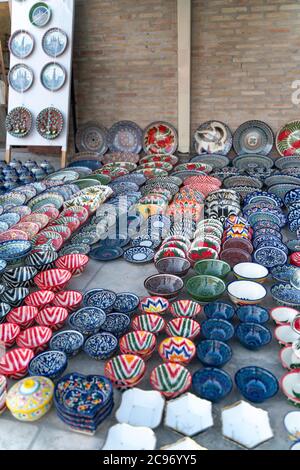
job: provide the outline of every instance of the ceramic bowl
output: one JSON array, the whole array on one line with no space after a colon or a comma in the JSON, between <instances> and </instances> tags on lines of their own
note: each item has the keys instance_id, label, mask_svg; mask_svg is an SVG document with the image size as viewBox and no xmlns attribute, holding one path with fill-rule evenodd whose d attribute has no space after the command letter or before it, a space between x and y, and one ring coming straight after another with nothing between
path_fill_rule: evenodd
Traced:
<instances>
[{"instance_id":1,"label":"ceramic bowl","mask_svg":"<svg viewBox=\"0 0 300 470\"><path fill-rule=\"evenodd\" d=\"M186 259L184 258L175 257L171 258L165 258L161 259L154 264L156 268L160 274L171 274L179 277L183 277L186 276L191 267L191 263Z\"/></svg>"},{"instance_id":2,"label":"ceramic bowl","mask_svg":"<svg viewBox=\"0 0 300 470\"><path fill-rule=\"evenodd\" d=\"M240 305L253 305L258 304L266 297L267 293L266 289L260 284L252 281L242 280L238 280L240 281L235 281L231 283L227 286L227 291L231 301L235 304Z\"/></svg>"},{"instance_id":3,"label":"ceramic bowl","mask_svg":"<svg viewBox=\"0 0 300 470\"><path fill-rule=\"evenodd\" d=\"M116 294L112 291L104 289L94 289L87 292L84 296L83 301L83 305L87 307L96 307L101 309L107 313L110 313L117 298Z\"/></svg>"},{"instance_id":4,"label":"ceramic bowl","mask_svg":"<svg viewBox=\"0 0 300 470\"><path fill-rule=\"evenodd\" d=\"M36 318L36 323L41 326L46 326L50 328L54 331L61 329L66 321L68 317L68 310L64 308L52 306L53 307L48 307L41 310L38 314Z\"/></svg>"},{"instance_id":5,"label":"ceramic bowl","mask_svg":"<svg viewBox=\"0 0 300 470\"><path fill-rule=\"evenodd\" d=\"M169 308L169 302L166 298L158 296L154 296L150 297L145 297L140 301L139 306L139 310L143 313L150 314L148 313L160 314L164 314Z\"/></svg>"},{"instance_id":6,"label":"ceramic bowl","mask_svg":"<svg viewBox=\"0 0 300 470\"><path fill-rule=\"evenodd\" d=\"M250 350L257 350L266 345L270 343L272 339L272 335L269 329L259 324L255 323L241 323L236 329L236 334L237 338L243 346Z\"/></svg>"},{"instance_id":7,"label":"ceramic bowl","mask_svg":"<svg viewBox=\"0 0 300 470\"><path fill-rule=\"evenodd\" d=\"M210 303L204 306L204 312L208 320L209 319L215 319L230 320L234 317L235 311L234 307L233 306L229 304L224 302L219 301L217 302Z\"/></svg>"},{"instance_id":8,"label":"ceramic bowl","mask_svg":"<svg viewBox=\"0 0 300 470\"><path fill-rule=\"evenodd\" d=\"M293 346L286 346L280 350L279 357L283 368L289 370L300 369L300 358L296 356L295 352L294 354Z\"/></svg>"},{"instance_id":9,"label":"ceramic bowl","mask_svg":"<svg viewBox=\"0 0 300 470\"><path fill-rule=\"evenodd\" d=\"M297 269L295 266L291 265L285 265L283 266L278 266L274 268L271 270L271 274L273 279L279 282L290 282L292 278L293 275Z\"/></svg>"},{"instance_id":10,"label":"ceramic bowl","mask_svg":"<svg viewBox=\"0 0 300 470\"><path fill-rule=\"evenodd\" d=\"M299 313L298 311L292 308L283 306L281 307L277 307L272 309L270 312L272 318L277 325L284 325L288 324L288 325L292 324L292 323L294 319Z\"/></svg>"},{"instance_id":11,"label":"ceramic bowl","mask_svg":"<svg viewBox=\"0 0 300 470\"><path fill-rule=\"evenodd\" d=\"M277 304L281 306L294 307L299 307L300 305L300 290L296 289L289 284L275 284L271 289L271 294L273 298L277 303Z\"/></svg>"},{"instance_id":12,"label":"ceramic bowl","mask_svg":"<svg viewBox=\"0 0 300 470\"><path fill-rule=\"evenodd\" d=\"M152 370L150 377L150 381L153 388L159 392L165 397L169 399L174 398L184 393L189 389L191 385L192 379L191 375L187 368L177 363L168 362L158 366Z\"/></svg>"},{"instance_id":13,"label":"ceramic bowl","mask_svg":"<svg viewBox=\"0 0 300 470\"><path fill-rule=\"evenodd\" d=\"M135 331L125 334L120 340L119 346L122 354L133 354L138 356L145 360L149 359L153 353L155 349L156 345L156 338L154 334L149 332L143 331Z\"/></svg>"},{"instance_id":14,"label":"ceramic bowl","mask_svg":"<svg viewBox=\"0 0 300 470\"><path fill-rule=\"evenodd\" d=\"M95 307L85 307L71 314L68 320L69 326L74 329L80 332L84 335L90 335L98 333L100 329L103 325L106 320L106 313L102 309Z\"/></svg>"},{"instance_id":15,"label":"ceramic bowl","mask_svg":"<svg viewBox=\"0 0 300 470\"><path fill-rule=\"evenodd\" d=\"M294 319L291 325L292 329L298 334L299 334L299 340L300 338L300 312Z\"/></svg>"},{"instance_id":16,"label":"ceramic bowl","mask_svg":"<svg viewBox=\"0 0 300 470\"><path fill-rule=\"evenodd\" d=\"M20 306L28 295L29 293L29 289L27 288L16 288L14 289L9 289L4 292L0 297L1 301L8 304L12 307L16 308Z\"/></svg>"},{"instance_id":17,"label":"ceramic bowl","mask_svg":"<svg viewBox=\"0 0 300 470\"><path fill-rule=\"evenodd\" d=\"M140 302L139 297L135 294L128 292L124 292L118 294L115 302L113 306L114 311L121 313L130 314L136 310Z\"/></svg>"},{"instance_id":18,"label":"ceramic bowl","mask_svg":"<svg viewBox=\"0 0 300 470\"><path fill-rule=\"evenodd\" d=\"M20 327L17 325L13 323L3 323L1 324L0 325L0 344L7 348L8 348L12 347L16 339L20 332Z\"/></svg>"},{"instance_id":19,"label":"ceramic bowl","mask_svg":"<svg viewBox=\"0 0 300 470\"><path fill-rule=\"evenodd\" d=\"M245 367L239 370L238 371L235 376L235 382L237 387L240 392L248 401L256 403L261 403L277 394L279 387L278 382L276 378L272 373L265 369L258 367L250 366L252 367Z\"/></svg>"},{"instance_id":20,"label":"ceramic bowl","mask_svg":"<svg viewBox=\"0 0 300 470\"><path fill-rule=\"evenodd\" d=\"M287 347L288 346L292 346L293 343L299 339L299 334L294 331L290 325L281 325L276 328L274 334L275 337L281 346Z\"/></svg>"},{"instance_id":21,"label":"ceramic bowl","mask_svg":"<svg viewBox=\"0 0 300 470\"><path fill-rule=\"evenodd\" d=\"M158 351L159 355L164 361L176 363L187 364L192 360L196 353L196 348L193 342L187 338L179 337L169 337L162 341L159 346Z\"/></svg>"},{"instance_id":22,"label":"ceramic bowl","mask_svg":"<svg viewBox=\"0 0 300 470\"><path fill-rule=\"evenodd\" d=\"M131 325L134 331L146 331L154 334L157 335L163 331L165 329L166 323L164 319L158 315L154 314L146 314L144 315L136 316L133 320L132 325Z\"/></svg>"},{"instance_id":23,"label":"ceramic bowl","mask_svg":"<svg viewBox=\"0 0 300 470\"><path fill-rule=\"evenodd\" d=\"M8 321L17 325L22 329L25 329L30 327L33 325L38 314L38 310L36 307L28 306L23 306L14 309L10 311L10 312L7 316L7 321Z\"/></svg>"},{"instance_id":24,"label":"ceramic bowl","mask_svg":"<svg viewBox=\"0 0 300 470\"><path fill-rule=\"evenodd\" d=\"M195 299L203 303L211 302L219 298L224 292L226 288L225 283L220 279L216 277L210 276L198 275L200 276L195 276L189 279L186 284L186 288L189 294Z\"/></svg>"},{"instance_id":25,"label":"ceramic bowl","mask_svg":"<svg viewBox=\"0 0 300 470\"><path fill-rule=\"evenodd\" d=\"M288 412L284 419L284 425L286 429L286 430L289 434L290 439L294 440L296 439L300 439L300 412L298 411Z\"/></svg>"},{"instance_id":26,"label":"ceramic bowl","mask_svg":"<svg viewBox=\"0 0 300 470\"><path fill-rule=\"evenodd\" d=\"M22 240L11 240L5 241L0 243L0 258L10 264L16 264L21 262L30 252L32 248L32 245L30 241Z\"/></svg>"},{"instance_id":27,"label":"ceramic bowl","mask_svg":"<svg viewBox=\"0 0 300 470\"><path fill-rule=\"evenodd\" d=\"M176 318L172 320L167 324L166 331L167 335L171 337L177 336L192 340L196 339L200 334L201 328L198 322L194 320L187 318Z\"/></svg>"},{"instance_id":28,"label":"ceramic bowl","mask_svg":"<svg viewBox=\"0 0 300 470\"><path fill-rule=\"evenodd\" d=\"M0 324L4 322L6 318L6 315L10 312L12 308L9 304L1 302L0 303Z\"/></svg>"},{"instance_id":29,"label":"ceramic bowl","mask_svg":"<svg viewBox=\"0 0 300 470\"><path fill-rule=\"evenodd\" d=\"M200 314L202 310L202 307L198 303L191 300L178 300L180 301L173 302L170 307L170 313L176 318L182 317L189 318L194 318Z\"/></svg>"},{"instance_id":30,"label":"ceramic bowl","mask_svg":"<svg viewBox=\"0 0 300 470\"><path fill-rule=\"evenodd\" d=\"M231 270L231 268L228 263L225 262L220 260L203 260L197 262L194 267L194 270L200 275L213 276L222 279L226 279L226 278L229 274Z\"/></svg>"},{"instance_id":31,"label":"ceramic bowl","mask_svg":"<svg viewBox=\"0 0 300 470\"><path fill-rule=\"evenodd\" d=\"M83 296L82 292L71 290L67 290L65 291L61 291L55 295L55 297L52 302L53 306L60 307L64 308L68 310L68 312L72 312L79 308L82 302Z\"/></svg>"},{"instance_id":32,"label":"ceramic bowl","mask_svg":"<svg viewBox=\"0 0 300 470\"><path fill-rule=\"evenodd\" d=\"M37 309L41 309L45 307L49 304L53 302L55 298L55 296L54 292L46 290L41 290L34 292L26 297L25 302L26 305L32 307L36 307Z\"/></svg>"},{"instance_id":33,"label":"ceramic bowl","mask_svg":"<svg viewBox=\"0 0 300 470\"><path fill-rule=\"evenodd\" d=\"M259 306L255 305L246 305L237 309L237 315L240 321L243 323L247 322L261 324L267 323L269 319L269 314L267 310Z\"/></svg>"},{"instance_id":34,"label":"ceramic bowl","mask_svg":"<svg viewBox=\"0 0 300 470\"><path fill-rule=\"evenodd\" d=\"M198 343L197 350L197 356L199 360L204 366L209 367L221 367L231 360L232 356L232 351L231 347L227 344L223 342L215 340L203 340Z\"/></svg>"},{"instance_id":35,"label":"ceramic bowl","mask_svg":"<svg viewBox=\"0 0 300 470\"><path fill-rule=\"evenodd\" d=\"M45 250L37 249L32 251L30 255L26 257L25 262L26 266L33 266L39 270L40 271L42 271L50 269L54 267L54 264L58 257L58 255L55 251L49 250Z\"/></svg>"},{"instance_id":36,"label":"ceramic bowl","mask_svg":"<svg viewBox=\"0 0 300 470\"><path fill-rule=\"evenodd\" d=\"M234 328L231 323L225 320L220 320L210 319L205 321L201 324L201 328L202 334L206 339L216 340L225 342L230 340L234 335Z\"/></svg>"},{"instance_id":37,"label":"ceramic bowl","mask_svg":"<svg viewBox=\"0 0 300 470\"><path fill-rule=\"evenodd\" d=\"M53 335L50 341L49 346L51 350L58 350L63 352L69 357L73 357L77 355L81 349L84 343L84 337L79 331L73 330L64 330L64 331L57 333Z\"/></svg>"},{"instance_id":38,"label":"ceramic bowl","mask_svg":"<svg viewBox=\"0 0 300 470\"><path fill-rule=\"evenodd\" d=\"M298 407L300 406L300 370L296 370L294 371L289 372L282 377L280 381L280 386L283 393L287 398L290 403Z\"/></svg>"},{"instance_id":39,"label":"ceramic bowl","mask_svg":"<svg viewBox=\"0 0 300 470\"><path fill-rule=\"evenodd\" d=\"M93 359L98 360L105 360L111 357L116 351L118 347L118 340L113 334L109 333L99 333L89 337L86 341L83 348L86 354Z\"/></svg>"},{"instance_id":40,"label":"ceramic bowl","mask_svg":"<svg viewBox=\"0 0 300 470\"><path fill-rule=\"evenodd\" d=\"M268 269L261 265L256 263L240 263L236 265L232 268L236 278L240 280L247 280L262 283L267 279L269 273Z\"/></svg>"},{"instance_id":41,"label":"ceramic bowl","mask_svg":"<svg viewBox=\"0 0 300 470\"><path fill-rule=\"evenodd\" d=\"M34 281L39 289L48 290L56 293L65 288L73 275L67 270L63 269L52 269L50 270L44 271L35 276Z\"/></svg>"},{"instance_id":42,"label":"ceramic bowl","mask_svg":"<svg viewBox=\"0 0 300 470\"><path fill-rule=\"evenodd\" d=\"M42 326L36 326L27 329L20 333L16 340L17 345L22 348L28 348L32 350L36 354L44 351L47 347L50 340L52 336L52 332L50 328Z\"/></svg>"},{"instance_id":43,"label":"ceramic bowl","mask_svg":"<svg viewBox=\"0 0 300 470\"><path fill-rule=\"evenodd\" d=\"M27 373L28 364L34 356L34 352L28 348L17 348L9 351L0 358L0 374L4 375L9 378L16 380L23 378Z\"/></svg>"},{"instance_id":44,"label":"ceramic bowl","mask_svg":"<svg viewBox=\"0 0 300 470\"><path fill-rule=\"evenodd\" d=\"M130 324L131 321L129 316L125 314L121 313L114 312L107 315L106 319L101 328L102 330L103 331L111 333L119 337L126 333L128 331Z\"/></svg>"},{"instance_id":45,"label":"ceramic bowl","mask_svg":"<svg viewBox=\"0 0 300 470\"><path fill-rule=\"evenodd\" d=\"M63 374L67 367L68 363L67 357L65 353L61 351L57 351L53 350L44 352L34 357L30 362L28 368L28 372L30 376L40 376L48 378L52 380L56 380Z\"/></svg>"},{"instance_id":46,"label":"ceramic bowl","mask_svg":"<svg viewBox=\"0 0 300 470\"><path fill-rule=\"evenodd\" d=\"M1 259L0 260L0 275L2 275L5 270L7 266L7 262L5 260Z\"/></svg>"},{"instance_id":47,"label":"ceramic bowl","mask_svg":"<svg viewBox=\"0 0 300 470\"><path fill-rule=\"evenodd\" d=\"M68 255L58 258L55 263L56 268L64 270L67 270L71 272L72 276L78 276L83 273L83 272L87 265L89 261L89 260L88 256L81 254L75 254L73 255Z\"/></svg>"},{"instance_id":48,"label":"ceramic bowl","mask_svg":"<svg viewBox=\"0 0 300 470\"><path fill-rule=\"evenodd\" d=\"M159 275L154 275L147 278L144 283L144 286L151 296L162 296L168 299L173 299L177 297L182 289L184 285L182 279L177 276L166 274L157 274Z\"/></svg>"},{"instance_id":49,"label":"ceramic bowl","mask_svg":"<svg viewBox=\"0 0 300 470\"><path fill-rule=\"evenodd\" d=\"M227 396L231 391L233 386L231 378L229 374L219 369L215 368L207 368L205 369L199 370L194 373L192 379L192 386L195 394L201 398L205 399L214 403L219 401Z\"/></svg>"},{"instance_id":50,"label":"ceramic bowl","mask_svg":"<svg viewBox=\"0 0 300 470\"><path fill-rule=\"evenodd\" d=\"M16 288L17 287L29 287L33 279L38 272L38 270L34 267L29 267L23 266L25 267L20 267L12 269L6 270L2 277L2 281L10 287Z\"/></svg>"},{"instance_id":51,"label":"ceramic bowl","mask_svg":"<svg viewBox=\"0 0 300 470\"><path fill-rule=\"evenodd\" d=\"M126 355L120 355L115 357L111 359L105 364L104 371L105 376L112 382L114 386L121 389L125 389L135 387L143 378L145 374L146 370L146 365L144 361L139 357L135 355L128 354Z\"/></svg>"}]
</instances>

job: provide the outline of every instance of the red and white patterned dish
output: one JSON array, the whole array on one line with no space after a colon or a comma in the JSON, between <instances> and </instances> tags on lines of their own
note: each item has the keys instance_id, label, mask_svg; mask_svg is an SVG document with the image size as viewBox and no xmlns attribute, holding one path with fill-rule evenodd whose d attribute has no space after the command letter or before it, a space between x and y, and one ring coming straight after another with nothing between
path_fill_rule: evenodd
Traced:
<instances>
[{"instance_id":1,"label":"red and white patterned dish","mask_svg":"<svg viewBox=\"0 0 300 470\"><path fill-rule=\"evenodd\" d=\"M79 276L83 272L89 261L89 257L83 254L69 254L71 255L66 255L56 260L55 265L57 268L61 269L65 269L71 272L73 276Z\"/></svg>"},{"instance_id":2,"label":"red and white patterned dish","mask_svg":"<svg viewBox=\"0 0 300 470\"><path fill-rule=\"evenodd\" d=\"M69 271L62 269L52 269L39 273L36 277L35 275L34 281L38 288L52 291L57 292L65 288L67 284L71 279L72 275Z\"/></svg>"},{"instance_id":3,"label":"red and white patterned dish","mask_svg":"<svg viewBox=\"0 0 300 470\"><path fill-rule=\"evenodd\" d=\"M34 352L28 348L18 348L10 351L0 358L0 374L2 374L9 378L17 380L23 378L27 373L27 368L29 363L34 356Z\"/></svg>"},{"instance_id":4,"label":"red and white patterned dish","mask_svg":"<svg viewBox=\"0 0 300 470\"><path fill-rule=\"evenodd\" d=\"M56 294L55 298L52 302L54 306L65 308L70 312L75 310L79 308L79 307L82 302L83 296L79 291L75 291L69 290L71 291L62 291Z\"/></svg>"},{"instance_id":5,"label":"red and white patterned dish","mask_svg":"<svg viewBox=\"0 0 300 470\"><path fill-rule=\"evenodd\" d=\"M78 219L79 219L80 223L82 224L86 222L89 216L89 214L86 208L79 206L75 206L64 210L61 214L61 217L74 217Z\"/></svg>"},{"instance_id":6,"label":"red and white patterned dish","mask_svg":"<svg viewBox=\"0 0 300 470\"><path fill-rule=\"evenodd\" d=\"M0 324L0 344L2 343L7 348L8 348L12 347L16 339L20 332L20 328L18 325L11 323L2 323L4 324Z\"/></svg>"},{"instance_id":7,"label":"red and white patterned dish","mask_svg":"<svg viewBox=\"0 0 300 470\"><path fill-rule=\"evenodd\" d=\"M33 350L34 354L40 353L46 349L49 342L52 336L52 331L49 327L41 326L36 326L23 331L24 332L20 333L16 340L17 345L22 348L22 347L27 348Z\"/></svg>"},{"instance_id":8,"label":"red and white patterned dish","mask_svg":"<svg viewBox=\"0 0 300 470\"><path fill-rule=\"evenodd\" d=\"M11 311L7 316L6 318L8 322L16 324L22 329L25 329L30 327L34 324L36 317L38 313L38 309L36 307L32 306L22 306L11 310Z\"/></svg>"},{"instance_id":9,"label":"red and white patterned dish","mask_svg":"<svg viewBox=\"0 0 300 470\"><path fill-rule=\"evenodd\" d=\"M36 318L36 322L41 326L45 326L50 328L55 331L63 327L64 324L68 317L68 310L64 308L58 307L47 307L39 312Z\"/></svg>"},{"instance_id":10,"label":"red and white patterned dish","mask_svg":"<svg viewBox=\"0 0 300 470\"><path fill-rule=\"evenodd\" d=\"M46 307L49 304L55 299L55 295L52 291L46 290L41 290L36 292L35 292L26 297L25 302L26 305L36 307L39 309Z\"/></svg>"}]
</instances>

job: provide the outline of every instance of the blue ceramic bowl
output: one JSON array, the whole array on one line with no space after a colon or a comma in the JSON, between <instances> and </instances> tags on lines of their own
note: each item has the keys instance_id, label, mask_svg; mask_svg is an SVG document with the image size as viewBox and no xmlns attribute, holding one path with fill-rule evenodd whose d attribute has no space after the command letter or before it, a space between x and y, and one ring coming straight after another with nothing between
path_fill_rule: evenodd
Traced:
<instances>
[{"instance_id":1,"label":"blue ceramic bowl","mask_svg":"<svg viewBox=\"0 0 300 470\"><path fill-rule=\"evenodd\" d=\"M296 266L290 265L285 265L281 266L278 266L272 269L271 272L272 278L278 282L289 283L293 275L297 270L298 269Z\"/></svg>"},{"instance_id":2,"label":"blue ceramic bowl","mask_svg":"<svg viewBox=\"0 0 300 470\"><path fill-rule=\"evenodd\" d=\"M204 308L204 312L205 314L208 319L215 319L230 320L234 317L235 310L233 306L227 303L223 302L214 302L207 304Z\"/></svg>"},{"instance_id":3,"label":"blue ceramic bowl","mask_svg":"<svg viewBox=\"0 0 300 470\"><path fill-rule=\"evenodd\" d=\"M55 351L53 350L44 352L34 357L30 362L28 367L28 371L29 375L34 376L42 376L54 380L60 377L66 369L68 362L67 357L65 353L61 351Z\"/></svg>"},{"instance_id":4,"label":"blue ceramic bowl","mask_svg":"<svg viewBox=\"0 0 300 470\"><path fill-rule=\"evenodd\" d=\"M86 341L83 348L86 354L90 357L97 360L105 360L111 357L116 351L118 347L118 339L113 334L109 333L103 332L90 337Z\"/></svg>"},{"instance_id":5,"label":"blue ceramic bowl","mask_svg":"<svg viewBox=\"0 0 300 470\"><path fill-rule=\"evenodd\" d=\"M250 350L257 350L266 345L270 343L272 339L272 335L269 329L259 324L253 323L241 323L236 329L236 335L241 344L245 347Z\"/></svg>"},{"instance_id":6,"label":"blue ceramic bowl","mask_svg":"<svg viewBox=\"0 0 300 470\"><path fill-rule=\"evenodd\" d=\"M0 260L0 275L5 271L7 264L7 262L5 260L1 259Z\"/></svg>"},{"instance_id":7,"label":"blue ceramic bowl","mask_svg":"<svg viewBox=\"0 0 300 470\"><path fill-rule=\"evenodd\" d=\"M231 360L232 356L232 350L230 346L223 342L214 340L203 340L205 341L200 341L197 347L197 356L200 361L204 366L211 367L221 367Z\"/></svg>"},{"instance_id":8,"label":"blue ceramic bowl","mask_svg":"<svg viewBox=\"0 0 300 470\"><path fill-rule=\"evenodd\" d=\"M13 287L28 287L32 284L33 278L37 275L38 271L35 267L29 266L23 266L12 269L6 270L2 277L3 282L7 284L8 286Z\"/></svg>"},{"instance_id":9,"label":"blue ceramic bowl","mask_svg":"<svg viewBox=\"0 0 300 470\"><path fill-rule=\"evenodd\" d=\"M12 308L8 303L0 302L0 324L4 322L5 322L6 316L11 310Z\"/></svg>"},{"instance_id":10,"label":"blue ceramic bowl","mask_svg":"<svg viewBox=\"0 0 300 470\"><path fill-rule=\"evenodd\" d=\"M22 240L9 240L11 241L0 242L0 258L8 262L12 262L17 263L21 260L28 255L32 248L31 242Z\"/></svg>"},{"instance_id":11,"label":"blue ceramic bowl","mask_svg":"<svg viewBox=\"0 0 300 470\"><path fill-rule=\"evenodd\" d=\"M138 306L140 301L139 297L136 294L124 292L124 293L117 294L117 297L115 302L113 306L114 311L122 313L127 314L134 312Z\"/></svg>"},{"instance_id":12,"label":"blue ceramic bowl","mask_svg":"<svg viewBox=\"0 0 300 470\"><path fill-rule=\"evenodd\" d=\"M58 333L53 336L50 341L49 346L51 350L56 350L64 352L68 357L73 357L77 355L80 351L83 346L84 342L84 336L79 331L73 330L66 330Z\"/></svg>"},{"instance_id":13,"label":"blue ceramic bowl","mask_svg":"<svg viewBox=\"0 0 300 470\"><path fill-rule=\"evenodd\" d=\"M234 328L232 324L224 320L220 320L210 319L203 322L201 326L201 330L204 337L207 339L222 341L227 341L231 339L234 335Z\"/></svg>"},{"instance_id":14,"label":"blue ceramic bowl","mask_svg":"<svg viewBox=\"0 0 300 470\"><path fill-rule=\"evenodd\" d=\"M114 312L107 315L106 320L101 327L101 331L111 333L114 335L118 337L122 336L124 334L128 331L131 321L129 316L125 314L121 313Z\"/></svg>"},{"instance_id":15,"label":"blue ceramic bowl","mask_svg":"<svg viewBox=\"0 0 300 470\"><path fill-rule=\"evenodd\" d=\"M83 299L83 303L85 307L96 307L101 309L107 313L110 313L117 298L116 294L112 291L104 289L95 289L89 291L85 294Z\"/></svg>"},{"instance_id":16,"label":"blue ceramic bowl","mask_svg":"<svg viewBox=\"0 0 300 470\"><path fill-rule=\"evenodd\" d=\"M31 252L29 256L26 257L25 262L26 265L35 267L40 271L46 269L51 269L55 262L58 258L58 254L54 251L50 250L46 250L36 249Z\"/></svg>"},{"instance_id":17,"label":"blue ceramic bowl","mask_svg":"<svg viewBox=\"0 0 300 470\"><path fill-rule=\"evenodd\" d=\"M17 224L20 221L21 217L20 215L13 212L9 212L11 213L5 213L0 216L0 220L1 222L5 222L10 227Z\"/></svg>"},{"instance_id":18,"label":"blue ceramic bowl","mask_svg":"<svg viewBox=\"0 0 300 470\"><path fill-rule=\"evenodd\" d=\"M10 289L6 290L3 294L0 295L0 300L5 303L9 304L12 307L16 308L22 305L24 299L28 296L30 292L28 288L16 288L14 289Z\"/></svg>"},{"instance_id":19,"label":"blue ceramic bowl","mask_svg":"<svg viewBox=\"0 0 300 470\"><path fill-rule=\"evenodd\" d=\"M224 398L231 392L233 385L231 378L229 374L219 369L213 368L208 368L199 370L194 373L192 379L192 386L195 394L200 397L204 399L208 400L212 402L217 402Z\"/></svg>"},{"instance_id":20,"label":"blue ceramic bowl","mask_svg":"<svg viewBox=\"0 0 300 470\"><path fill-rule=\"evenodd\" d=\"M252 366L250 367L245 367L239 370L238 371L235 376L235 381L236 385L240 392L248 401L256 403L261 403L270 398L276 395L279 389L278 382L276 378L272 373L265 369L258 367Z\"/></svg>"},{"instance_id":21,"label":"blue ceramic bowl","mask_svg":"<svg viewBox=\"0 0 300 470\"><path fill-rule=\"evenodd\" d=\"M239 319L242 323L252 323L263 324L269 321L269 314L267 310L259 306L255 305L246 305L239 308L238 308L237 312L236 312Z\"/></svg>"},{"instance_id":22,"label":"blue ceramic bowl","mask_svg":"<svg viewBox=\"0 0 300 470\"><path fill-rule=\"evenodd\" d=\"M84 335L90 335L98 333L98 332L103 325L106 319L106 313L99 308L95 307L85 307L70 315L68 322L71 328L81 332Z\"/></svg>"}]
</instances>

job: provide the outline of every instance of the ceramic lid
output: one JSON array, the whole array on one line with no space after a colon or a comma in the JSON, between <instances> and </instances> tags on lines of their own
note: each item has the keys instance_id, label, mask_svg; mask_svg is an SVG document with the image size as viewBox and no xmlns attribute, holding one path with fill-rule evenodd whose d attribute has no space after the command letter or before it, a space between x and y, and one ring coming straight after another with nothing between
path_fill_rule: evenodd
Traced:
<instances>
[{"instance_id":1,"label":"ceramic lid","mask_svg":"<svg viewBox=\"0 0 300 470\"><path fill-rule=\"evenodd\" d=\"M8 408L13 412L19 412L25 414L31 413L45 406L50 403L53 397L54 385L51 380L43 377L31 377L22 380L13 386L8 393L6 403Z\"/></svg>"}]
</instances>

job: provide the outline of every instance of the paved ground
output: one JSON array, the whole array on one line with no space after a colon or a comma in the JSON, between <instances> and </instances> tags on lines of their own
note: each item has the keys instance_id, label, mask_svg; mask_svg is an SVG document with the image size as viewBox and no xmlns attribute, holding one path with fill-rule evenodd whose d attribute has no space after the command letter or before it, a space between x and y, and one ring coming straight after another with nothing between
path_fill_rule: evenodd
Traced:
<instances>
[{"instance_id":1,"label":"paved ground","mask_svg":"<svg viewBox=\"0 0 300 470\"><path fill-rule=\"evenodd\" d=\"M7 410L0 418L0 449L75 449L98 450L102 448L109 427L116 423L113 413L109 419L99 427L95 437L89 437L69 431L67 427L61 422L53 409L40 421L33 424L20 423L12 418ZM73 280L68 288L86 291L93 288L109 288L117 292L131 291L141 296L147 295L143 285L144 278L156 272L154 265L137 266L129 264L122 260L118 260L110 263L99 263L91 261L83 275ZM279 360L279 346L274 338L270 345L257 352L252 352L242 348L234 338L230 343L233 349L233 358L225 368L233 377L235 373L239 368L250 365L262 366L273 372L279 379L284 373ZM291 444L283 425L283 420L286 413L296 409L288 403L280 391L277 396L260 406L269 412L271 424L275 437L261 446L257 450L287 450ZM242 398L234 386L230 395L219 404L213 406L214 427L194 438L199 444L212 450L229 450L240 449L237 445L224 439L221 430L220 412L222 407L232 404ZM101 374L103 370L103 363L94 361L82 353L70 361L67 372L78 372L86 374ZM162 426L156 430L157 442L157 449L165 445L175 442L182 436ZM156 351L152 358L147 364L148 369L145 378L139 386L145 390L150 389L149 380L149 373L160 361ZM195 358L190 367L191 372L203 367ZM120 401L121 393L115 391L115 411ZM274 306L269 296L262 305L269 308ZM180 297L187 298L184 290ZM269 326L273 331L273 326L270 322ZM165 338L162 334L160 339Z\"/></svg>"}]
</instances>

